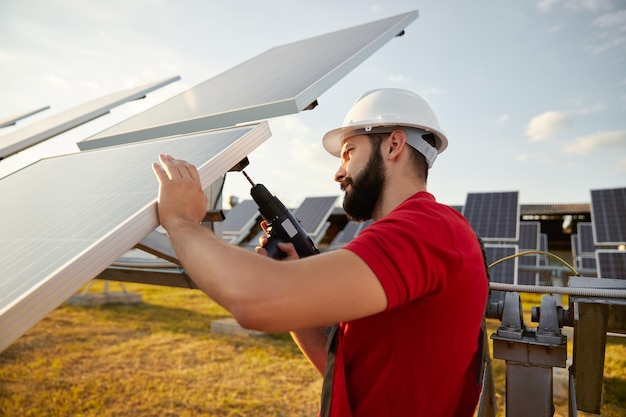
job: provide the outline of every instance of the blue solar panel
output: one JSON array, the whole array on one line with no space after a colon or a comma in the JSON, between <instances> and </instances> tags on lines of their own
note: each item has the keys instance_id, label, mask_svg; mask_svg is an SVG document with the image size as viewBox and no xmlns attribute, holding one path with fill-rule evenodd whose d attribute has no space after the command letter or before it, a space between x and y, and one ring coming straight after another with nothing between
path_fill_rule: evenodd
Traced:
<instances>
[{"instance_id":1,"label":"blue solar panel","mask_svg":"<svg viewBox=\"0 0 626 417\"><path fill-rule=\"evenodd\" d=\"M617 188L615 189L591 190L591 215L594 233L594 241L597 246L613 246L626 243L626 188Z\"/></svg>"},{"instance_id":2,"label":"blue solar panel","mask_svg":"<svg viewBox=\"0 0 626 417\"><path fill-rule=\"evenodd\" d=\"M468 193L466 202L463 208L463 214L468 220L475 232L485 241L517 242L519 238L519 228L520 208L518 198L519 192Z\"/></svg>"},{"instance_id":3,"label":"blue solar panel","mask_svg":"<svg viewBox=\"0 0 626 417\"><path fill-rule=\"evenodd\" d=\"M594 254L596 248L594 242L593 230L593 226L591 222L580 222L577 224L578 246L578 254L584 255L585 254Z\"/></svg>"},{"instance_id":4,"label":"blue solar panel","mask_svg":"<svg viewBox=\"0 0 626 417\"><path fill-rule=\"evenodd\" d=\"M599 278L626 279L626 251L622 250L600 249L596 251L597 269Z\"/></svg>"}]
</instances>

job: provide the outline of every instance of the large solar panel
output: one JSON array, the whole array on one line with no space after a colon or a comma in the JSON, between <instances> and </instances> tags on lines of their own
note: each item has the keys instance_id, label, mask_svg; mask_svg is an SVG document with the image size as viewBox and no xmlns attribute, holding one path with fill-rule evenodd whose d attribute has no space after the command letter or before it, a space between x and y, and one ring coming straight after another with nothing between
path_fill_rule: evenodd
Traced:
<instances>
[{"instance_id":1,"label":"large solar panel","mask_svg":"<svg viewBox=\"0 0 626 417\"><path fill-rule=\"evenodd\" d=\"M145 97L147 93L180 79L181 78L177 76L130 89L109 94L65 111L27 126L14 132L0 137L0 159L4 158L66 131L97 118L107 113L113 108L127 102Z\"/></svg>"},{"instance_id":2,"label":"large solar panel","mask_svg":"<svg viewBox=\"0 0 626 417\"><path fill-rule=\"evenodd\" d=\"M77 144L80 149L90 149L122 143L234 125L238 123L292 114L314 106L319 96L391 39L401 33L405 27L418 17L418 12L414 11L273 48L166 101Z\"/></svg>"},{"instance_id":3,"label":"large solar panel","mask_svg":"<svg viewBox=\"0 0 626 417\"><path fill-rule=\"evenodd\" d=\"M490 268L489 271L490 282L506 283L511 284L517 284L518 262L519 257L502 262ZM511 244L492 244L486 243L484 246L488 265L508 256L512 256L518 252L518 246ZM490 302L504 301L505 296L505 291L491 291Z\"/></svg>"},{"instance_id":4,"label":"large solar panel","mask_svg":"<svg viewBox=\"0 0 626 417\"><path fill-rule=\"evenodd\" d=\"M519 230L520 208L518 198L520 194L516 191L511 192L473 193L468 193L462 213L467 219L476 233L486 242L490 241L515 242L519 240Z\"/></svg>"},{"instance_id":5,"label":"large solar panel","mask_svg":"<svg viewBox=\"0 0 626 417\"><path fill-rule=\"evenodd\" d=\"M334 238L329 245L329 250L341 248L352 240L358 233L363 223L350 220L352 221L347 222L345 226Z\"/></svg>"},{"instance_id":6,"label":"large solar panel","mask_svg":"<svg viewBox=\"0 0 626 417\"><path fill-rule=\"evenodd\" d=\"M0 248L0 350L5 348L30 327L69 297L83 285L119 258L158 226L156 208L157 182L150 165L161 152L188 160L198 166L203 184L207 187L234 166L270 136L268 123L260 124L176 137L41 160L0 180Z\"/></svg>"},{"instance_id":7,"label":"large solar panel","mask_svg":"<svg viewBox=\"0 0 626 417\"><path fill-rule=\"evenodd\" d=\"M594 241L596 245L601 246L607 245L612 246L626 243L626 188L618 188L614 189L591 190L591 217L593 225L594 235Z\"/></svg>"},{"instance_id":8,"label":"large solar panel","mask_svg":"<svg viewBox=\"0 0 626 417\"><path fill-rule=\"evenodd\" d=\"M50 108L49 106L45 106L35 110L24 113L14 116L9 117L4 119L0 119L0 128L10 126L16 124L16 122L23 119Z\"/></svg>"},{"instance_id":9,"label":"large solar panel","mask_svg":"<svg viewBox=\"0 0 626 417\"><path fill-rule=\"evenodd\" d=\"M598 277L601 278L626 279L626 250L600 249L596 251L597 269Z\"/></svg>"}]
</instances>

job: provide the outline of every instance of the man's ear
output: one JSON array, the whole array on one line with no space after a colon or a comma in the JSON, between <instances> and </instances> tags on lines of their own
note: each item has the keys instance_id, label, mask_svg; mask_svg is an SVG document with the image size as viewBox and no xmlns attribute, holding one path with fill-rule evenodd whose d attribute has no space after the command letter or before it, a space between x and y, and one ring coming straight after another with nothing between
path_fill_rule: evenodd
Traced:
<instances>
[{"instance_id":1,"label":"man's ear","mask_svg":"<svg viewBox=\"0 0 626 417\"><path fill-rule=\"evenodd\" d=\"M398 157L406 145L406 133L402 130L394 130L389 136L386 142L387 158L390 159L394 159Z\"/></svg>"}]
</instances>

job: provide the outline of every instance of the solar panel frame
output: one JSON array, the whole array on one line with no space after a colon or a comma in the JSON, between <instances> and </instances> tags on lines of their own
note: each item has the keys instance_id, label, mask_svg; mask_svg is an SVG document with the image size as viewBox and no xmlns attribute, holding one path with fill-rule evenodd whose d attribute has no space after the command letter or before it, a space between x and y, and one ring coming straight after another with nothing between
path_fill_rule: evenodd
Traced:
<instances>
[{"instance_id":1,"label":"solar panel frame","mask_svg":"<svg viewBox=\"0 0 626 417\"><path fill-rule=\"evenodd\" d=\"M596 246L614 246L626 243L626 186L625 188L603 189L591 190L591 219L593 226L594 242Z\"/></svg>"},{"instance_id":2,"label":"solar panel frame","mask_svg":"<svg viewBox=\"0 0 626 417\"><path fill-rule=\"evenodd\" d=\"M19 121L26 118L38 113L46 110L50 108L50 106L45 106L40 108L24 113L6 118L0 120L0 128L6 127L14 125Z\"/></svg>"},{"instance_id":3,"label":"solar panel frame","mask_svg":"<svg viewBox=\"0 0 626 417\"><path fill-rule=\"evenodd\" d=\"M158 217L156 212L157 182L150 166L159 153L168 153L194 163L198 168L203 185L207 187L244 158L271 135L266 121L260 124L151 141L136 145L114 147L41 160L0 180L0 211L3 215L0 219L0 275L3 279L0 283L0 352L7 346L86 283L129 250L158 226Z\"/></svg>"},{"instance_id":4,"label":"solar panel frame","mask_svg":"<svg viewBox=\"0 0 626 417\"><path fill-rule=\"evenodd\" d=\"M107 113L113 108L130 101L142 98L148 93L180 79L179 75L170 78L117 92L100 97L78 106L74 107L13 132L6 135L0 136L0 160L29 147L95 119Z\"/></svg>"},{"instance_id":5,"label":"solar panel frame","mask_svg":"<svg viewBox=\"0 0 626 417\"><path fill-rule=\"evenodd\" d=\"M519 232L520 214L519 195L518 191L502 192L468 193L463 209L462 213L467 219L474 230L485 242L515 242L519 241Z\"/></svg>"},{"instance_id":6,"label":"solar panel frame","mask_svg":"<svg viewBox=\"0 0 626 417\"><path fill-rule=\"evenodd\" d=\"M626 279L626 250L608 249L598 249L596 253L597 276L601 278L622 279Z\"/></svg>"},{"instance_id":7,"label":"solar panel frame","mask_svg":"<svg viewBox=\"0 0 626 417\"><path fill-rule=\"evenodd\" d=\"M391 39L403 32L405 27L419 17L417 10L291 43L273 48L192 88L187 91L78 143L80 150L145 140L157 136L179 134L234 125L242 122L264 119L295 113L310 107L318 97Z\"/></svg>"}]
</instances>

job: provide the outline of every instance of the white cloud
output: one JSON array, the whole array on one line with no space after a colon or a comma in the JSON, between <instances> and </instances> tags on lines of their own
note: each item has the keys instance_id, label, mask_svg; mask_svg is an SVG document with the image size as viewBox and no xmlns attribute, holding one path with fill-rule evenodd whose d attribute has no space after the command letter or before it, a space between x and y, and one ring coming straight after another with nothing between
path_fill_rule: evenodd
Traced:
<instances>
[{"instance_id":1,"label":"white cloud","mask_svg":"<svg viewBox=\"0 0 626 417\"><path fill-rule=\"evenodd\" d=\"M626 173L626 157L622 157L617 160L617 172L624 173Z\"/></svg>"},{"instance_id":2,"label":"white cloud","mask_svg":"<svg viewBox=\"0 0 626 417\"><path fill-rule=\"evenodd\" d=\"M409 81L409 78L401 74L397 74L399 75L390 75L389 78L390 81L396 83L405 83Z\"/></svg>"},{"instance_id":3,"label":"white cloud","mask_svg":"<svg viewBox=\"0 0 626 417\"><path fill-rule=\"evenodd\" d=\"M529 158L530 157L526 154L519 154L521 155L517 155L514 159L518 161L527 161Z\"/></svg>"},{"instance_id":4,"label":"white cloud","mask_svg":"<svg viewBox=\"0 0 626 417\"><path fill-rule=\"evenodd\" d=\"M498 119L497 125L503 126L506 125L510 118L510 115L508 114L502 114Z\"/></svg>"},{"instance_id":5,"label":"white cloud","mask_svg":"<svg viewBox=\"0 0 626 417\"><path fill-rule=\"evenodd\" d=\"M579 137L574 140L574 142L564 146L563 150L567 153L584 154L603 148L611 148L619 146L624 147L626 144L626 130L621 131L599 132L595 134Z\"/></svg>"},{"instance_id":6,"label":"white cloud","mask_svg":"<svg viewBox=\"0 0 626 417\"><path fill-rule=\"evenodd\" d=\"M541 12L546 13L551 11L556 8L563 8L572 11L582 11L580 10L591 11L606 10L612 8L612 0L539 0L536 4L536 8Z\"/></svg>"},{"instance_id":7,"label":"white cloud","mask_svg":"<svg viewBox=\"0 0 626 417\"><path fill-rule=\"evenodd\" d=\"M538 141L548 139L558 132L565 130L572 124L572 116L568 113L552 111L548 111L538 116L532 118L529 123L525 134L533 141Z\"/></svg>"}]
</instances>

